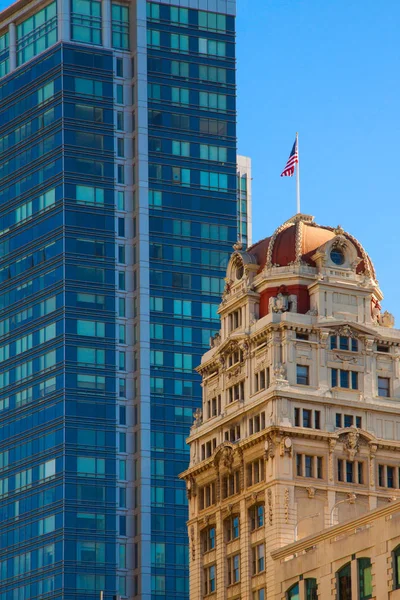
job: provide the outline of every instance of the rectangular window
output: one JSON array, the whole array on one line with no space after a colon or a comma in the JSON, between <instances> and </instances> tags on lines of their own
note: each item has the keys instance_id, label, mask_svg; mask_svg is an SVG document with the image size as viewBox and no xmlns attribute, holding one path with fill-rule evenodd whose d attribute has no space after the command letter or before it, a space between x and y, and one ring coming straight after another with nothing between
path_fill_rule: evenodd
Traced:
<instances>
[{"instance_id":1,"label":"rectangular window","mask_svg":"<svg viewBox=\"0 0 400 600\"><path fill-rule=\"evenodd\" d=\"M264 544L260 544L252 548L252 574L255 575L264 571L265 569L265 549Z\"/></svg>"},{"instance_id":2,"label":"rectangular window","mask_svg":"<svg viewBox=\"0 0 400 600\"><path fill-rule=\"evenodd\" d=\"M220 94L208 92L203 92L199 91L199 104L200 108L206 109L212 111L222 112L226 112L227 108L227 96L224 94Z\"/></svg>"},{"instance_id":3,"label":"rectangular window","mask_svg":"<svg viewBox=\"0 0 400 600\"><path fill-rule=\"evenodd\" d=\"M161 31L148 29L147 32L147 45L150 47L154 47L159 48L160 46L160 32Z\"/></svg>"},{"instance_id":4,"label":"rectangular window","mask_svg":"<svg viewBox=\"0 0 400 600\"><path fill-rule=\"evenodd\" d=\"M331 369L331 387L340 387L346 389L358 389L358 373L354 371L349 371L341 369Z\"/></svg>"},{"instance_id":5,"label":"rectangular window","mask_svg":"<svg viewBox=\"0 0 400 600\"><path fill-rule=\"evenodd\" d=\"M228 191L228 177L226 174L213 172L204 171L200 171L200 188L207 190L212 190L226 192Z\"/></svg>"},{"instance_id":6,"label":"rectangular window","mask_svg":"<svg viewBox=\"0 0 400 600\"><path fill-rule=\"evenodd\" d=\"M311 456L307 456L306 454L305 459L305 476L308 477L313 477L313 457Z\"/></svg>"},{"instance_id":7,"label":"rectangular window","mask_svg":"<svg viewBox=\"0 0 400 600\"><path fill-rule=\"evenodd\" d=\"M183 186L188 187L190 186L191 174L190 169L186 169L178 167L172 167L172 182L176 184L179 184Z\"/></svg>"},{"instance_id":8,"label":"rectangular window","mask_svg":"<svg viewBox=\"0 0 400 600\"><path fill-rule=\"evenodd\" d=\"M296 380L297 384L304 385L309 385L309 368L308 366L300 365L296 365Z\"/></svg>"},{"instance_id":9,"label":"rectangular window","mask_svg":"<svg viewBox=\"0 0 400 600\"><path fill-rule=\"evenodd\" d=\"M210 31L226 32L226 16L222 14L219 14L211 12L199 11L198 14L198 25L199 29Z\"/></svg>"},{"instance_id":10,"label":"rectangular window","mask_svg":"<svg viewBox=\"0 0 400 600\"><path fill-rule=\"evenodd\" d=\"M228 576L228 585L232 585L240 581L240 554L235 555L227 558Z\"/></svg>"},{"instance_id":11,"label":"rectangular window","mask_svg":"<svg viewBox=\"0 0 400 600\"><path fill-rule=\"evenodd\" d=\"M123 158L125 155L125 149L124 142L124 138L117 138L117 156Z\"/></svg>"},{"instance_id":12,"label":"rectangular window","mask_svg":"<svg viewBox=\"0 0 400 600\"><path fill-rule=\"evenodd\" d=\"M213 56L222 57L226 57L226 43L221 41L213 40L205 38L198 38L198 50L199 54L203 54Z\"/></svg>"},{"instance_id":13,"label":"rectangular window","mask_svg":"<svg viewBox=\"0 0 400 600\"><path fill-rule=\"evenodd\" d=\"M129 7L126 5L112 3L111 12L112 44L113 48L124 50L129 50Z\"/></svg>"},{"instance_id":14,"label":"rectangular window","mask_svg":"<svg viewBox=\"0 0 400 600\"><path fill-rule=\"evenodd\" d=\"M204 569L204 591L205 595L213 593L216 589L216 565L212 565Z\"/></svg>"},{"instance_id":15,"label":"rectangular window","mask_svg":"<svg viewBox=\"0 0 400 600\"><path fill-rule=\"evenodd\" d=\"M91 44L101 45L102 41L101 31L102 25L101 20L102 16L101 11L101 2L96 0L72 0L71 5L71 38L76 41Z\"/></svg>"},{"instance_id":16,"label":"rectangular window","mask_svg":"<svg viewBox=\"0 0 400 600\"><path fill-rule=\"evenodd\" d=\"M57 42L57 3L53 2L48 5L25 20L17 26L17 50L18 66L29 60L44 50Z\"/></svg>"},{"instance_id":17,"label":"rectangular window","mask_svg":"<svg viewBox=\"0 0 400 600\"><path fill-rule=\"evenodd\" d=\"M200 144L200 159L205 160L227 163L227 148L223 147L203 144Z\"/></svg>"},{"instance_id":18,"label":"rectangular window","mask_svg":"<svg viewBox=\"0 0 400 600\"><path fill-rule=\"evenodd\" d=\"M359 596L360 600L367 600L373 598L372 568L371 560L367 558L360 558L357 560L358 568L358 580Z\"/></svg>"},{"instance_id":19,"label":"rectangular window","mask_svg":"<svg viewBox=\"0 0 400 600\"><path fill-rule=\"evenodd\" d=\"M247 464L247 486L249 487L257 484L264 480L264 459L262 458Z\"/></svg>"},{"instance_id":20,"label":"rectangular window","mask_svg":"<svg viewBox=\"0 0 400 600\"><path fill-rule=\"evenodd\" d=\"M171 90L171 101L173 104L180 105L189 105L189 89L185 88L177 87L172 87Z\"/></svg>"},{"instance_id":21,"label":"rectangular window","mask_svg":"<svg viewBox=\"0 0 400 600\"><path fill-rule=\"evenodd\" d=\"M189 49L189 36L185 35L177 34L171 34L170 37L170 46L172 51L173 51L184 53L188 53Z\"/></svg>"},{"instance_id":22,"label":"rectangular window","mask_svg":"<svg viewBox=\"0 0 400 600\"><path fill-rule=\"evenodd\" d=\"M105 337L105 323L97 321L77 320L77 334L79 335L95 337Z\"/></svg>"},{"instance_id":23,"label":"rectangular window","mask_svg":"<svg viewBox=\"0 0 400 600\"><path fill-rule=\"evenodd\" d=\"M264 504L256 504L251 507L249 511L250 528L251 532L264 526L264 512L265 514Z\"/></svg>"},{"instance_id":24,"label":"rectangular window","mask_svg":"<svg viewBox=\"0 0 400 600\"><path fill-rule=\"evenodd\" d=\"M239 516L231 516L226 519L225 522L226 541L229 542L239 538L240 531L239 524Z\"/></svg>"},{"instance_id":25,"label":"rectangular window","mask_svg":"<svg viewBox=\"0 0 400 600\"><path fill-rule=\"evenodd\" d=\"M222 479L222 495L223 499L227 498L240 492L240 472L235 470L232 474L224 476Z\"/></svg>"},{"instance_id":26,"label":"rectangular window","mask_svg":"<svg viewBox=\"0 0 400 600\"><path fill-rule=\"evenodd\" d=\"M209 81L215 83L226 84L227 80L227 70L223 68L216 67L203 65L199 65L199 77L200 81Z\"/></svg>"},{"instance_id":27,"label":"rectangular window","mask_svg":"<svg viewBox=\"0 0 400 600\"><path fill-rule=\"evenodd\" d=\"M185 142L174 140L172 142L172 154L178 156L190 157L190 144L189 142Z\"/></svg>"},{"instance_id":28,"label":"rectangular window","mask_svg":"<svg viewBox=\"0 0 400 600\"><path fill-rule=\"evenodd\" d=\"M312 427L312 411L308 409L303 409L303 427L310 428Z\"/></svg>"},{"instance_id":29,"label":"rectangular window","mask_svg":"<svg viewBox=\"0 0 400 600\"><path fill-rule=\"evenodd\" d=\"M390 379L385 377L378 377L378 396L381 397L390 397Z\"/></svg>"},{"instance_id":30,"label":"rectangular window","mask_svg":"<svg viewBox=\"0 0 400 600\"><path fill-rule=\"evenodd\" d=\"M189 12L187 8L170 7L170 20L172 24L178 24L182 26L188 25L189 21Z\"/></svg>"}]
</instances>

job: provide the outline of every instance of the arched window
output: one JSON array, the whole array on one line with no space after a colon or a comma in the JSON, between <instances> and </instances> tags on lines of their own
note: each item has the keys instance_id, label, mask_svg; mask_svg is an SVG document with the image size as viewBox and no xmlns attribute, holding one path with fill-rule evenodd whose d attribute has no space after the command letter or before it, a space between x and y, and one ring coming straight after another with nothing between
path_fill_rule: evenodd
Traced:
<instances>
[{"instance_id":1,"label":"arched window","mask_svg":"<svg viewBox=\"0 0 400 600\"><path fill-rule=\"evenodd\" d=\"M286 595L286 599L289 600L299 600L300 598L299 583L297 583L291 587L287 592Z\"/></svg>"},{"instance_id":2,"label":"arched window","mask_svg":"<svg viewBox=\"0 0 400 600\"><path fill-rule=\"evenodd\" d=\"M317 580L314 578L308 578L306 579L305 580L305 600L318 600L317 589Z\"/></svg>"},{"instance_id":3,"label":"arched window","mask_svg":"<svg viewBox=\"0 0 400 600\"><path fill-rule=\"evenodd\" d=\"M394 582L394 589L400 589L400 545L394 549L392 554L393 558L393 562Z\"/></svg>"},{"instance_id":4,"label":"arched window","mask_svg":"<svg viewBox=\"0 0 400 600\"><path fill-rule=\"evenodd\" d=\"M349 562L340 569L336 574L337 578L338 600L352 600L351 587L351 563Z\"/></svg>"},{"instance_id":5,"label":"arched window","mask_svg":"<svg viewBox=\"0 0 400 600\"><path fill-rule=\"evenodd\" d=\"M367 600L372 598L372 566L370 558L359 558L357 562L358 564L359 597L360 600Z\"/></svg>"}]
</instances>

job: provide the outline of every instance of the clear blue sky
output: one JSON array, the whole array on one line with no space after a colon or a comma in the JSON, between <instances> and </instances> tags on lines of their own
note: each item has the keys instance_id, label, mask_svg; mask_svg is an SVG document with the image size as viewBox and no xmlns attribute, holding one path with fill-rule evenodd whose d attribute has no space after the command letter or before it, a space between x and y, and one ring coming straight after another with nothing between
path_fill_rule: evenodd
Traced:
<instances>
[{"instance_id":1,"label":"clear blue sky","mask_svg":"<svg viewBox=\"0 0 400 600\"><path fill-rule=\"evenodd\" d=\"M385 296L383 307L397 316L396 326L400 328L400 307L397 297L400 293L400 270L399 251L400 181L397 152L400 124L400 39L399 35L400 1L390 0L380 3L375 0L237 0L238 8L237 30L238 88L238 151L253 158L253 241L265 237L278 225L296 212L294 178L279 178L298 130L300 151L302 212L314 215L320 224L341 225L359 239L374 262L381 288Z\"/></svg>"},{"instance_id":2,"label":"clear blue sky","mask_svg":"<svg viewBox=\"0 0 400 600\"><path fill-rule=\"evenodd\" d=\"M340 224L359 239L373 259L385 298L384 307L395 314L400 328L400 308L396 299L400 292L400 263L398 256L400 201L400 178L396 152L400 126L400 40L399 36L400 2L392 0L379 3L374 0L237 0L238 112L239 151L253 159L253 240L270 235L275 227L296 212L294 178L279 178L298 130L300 138L302 211L314 215L318 223L332 225ZM10 0L0 0L0 9L10 4Z\"/></svg>"}]
</instances>

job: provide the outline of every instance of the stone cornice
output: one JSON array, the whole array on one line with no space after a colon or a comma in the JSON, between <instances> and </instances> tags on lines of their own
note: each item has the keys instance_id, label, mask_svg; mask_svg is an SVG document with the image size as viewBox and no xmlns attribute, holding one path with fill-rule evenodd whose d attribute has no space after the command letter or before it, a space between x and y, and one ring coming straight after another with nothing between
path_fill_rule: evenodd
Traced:
<instances>
[{"instance_id":1,"label":"stone cornice","mask_svg":"<svg viewBox=\"0 0 400 600\"><path fill-rule=\"evenodd\" d=\"M297 555L324 541L344 534L348 532L353 532L358 529L365 526L382 517L387 517L400 512L400 501L395 501L382 508L376 509L368 512L364 515L358 518L350 520L340 524L321 531L320 533L303 538L299 541L285 546L277 550L271 551L271 557L275 560L281 560L293 555Z\"/></svg>"},{"instance_id":2,"label":"stone cornice","mask_svg":"<svg viewBox=\"0 0 400 600\"><path fill-rule=\"evenodd\" d=\"M270 426L261 431L235 443L229 444L233 451L241 453L245 450L265 440L273 438L277 447L283 438L295 438L331 442L329 441L340 442L339 437L343 435L347 435L351 432L357 432L357 437L364 441L366 446L376 446L376 450L384 450L400 452L400 441L390 440L385 440L376 438L370 433L366 431L352 427L339 429L334 432L329 432L322 430L298 427ZM221 449L228 442L222 442L216 449L210 457L189 468L178 476L182 479L186 479L192 476L196 476L205 471L215 466L214 459Z\"/></svg>"}]
</instances>

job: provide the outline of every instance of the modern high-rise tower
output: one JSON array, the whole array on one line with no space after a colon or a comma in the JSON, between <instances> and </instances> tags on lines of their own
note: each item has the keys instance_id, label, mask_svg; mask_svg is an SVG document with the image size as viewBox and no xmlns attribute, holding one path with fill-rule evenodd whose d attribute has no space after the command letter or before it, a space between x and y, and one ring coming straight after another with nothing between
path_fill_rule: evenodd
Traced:
<instances>
[{"instance_id":1,"label":"modern high-rise tower","mask_svg":"<svg viewBox=\"0 0 400 600\"><path fill-rule=\"evenodd\" d=\"M102 598L183 599L188 596L187 515L185 485L176 478L188 462L185 441L195 408L201 405L200 377L193 372L219 323L217 310L231 248L238 238L235 90L235 0L118 1L104 0L18 0L0 14L0 599L88 600Z\"/></svg>"}]
</instances>

